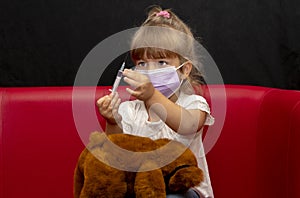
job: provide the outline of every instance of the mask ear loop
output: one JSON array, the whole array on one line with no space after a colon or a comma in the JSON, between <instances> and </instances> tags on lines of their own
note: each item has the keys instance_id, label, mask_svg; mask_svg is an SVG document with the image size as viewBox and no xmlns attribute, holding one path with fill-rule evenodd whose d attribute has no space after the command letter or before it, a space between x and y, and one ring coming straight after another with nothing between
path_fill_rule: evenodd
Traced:
<instances>
[{"instance_id":1,"label":"mask ear loop","mask_svg":"<svg viewBox=\"0 0 300 198\"><path fill-rule=\"evenodd\" d=\"M172 95L178 93L176 92L180 91L181 87L183 83L186 79L181 78L181 75L177 77L180 79L180 84L177 89L176 89ZM187 61L183 63L182 64L175 68L175 72L176 71L183 67L188 61ZM168 99L170 97L169 95Z\"/></svg>"},{"instance_id":2,"label":"mask ear loop","mask_svg":"<svg viewBox=\"0 0 300 198\"><path fill-rule=\"evenodd\" d=\"M177 70L183 67L188 61L187 61L183 63L182 64L175 68Z\"/></svg>"},{"instance_id":3,"label":"mask ear loop","mask_svg":"<svg viewBox=\"0 0 300 198\"><path fill-rule=\"evenodd\" d=\"M180 69L188 62L190 61L186 61L180 65L176 68L175 69L176 71ZM180 77L181 83L181 85L183 81L187 79L188 78L182 78L181 76L185 75L183 73L183 72L183 71L179 73L182 73L179 77Z\"/></svg>"},{"instance_id":4,"label":"mask ear loop","mask_svg":"<svg viewBox=\"0 0 300 198\"><path fill-rule=\"evenodd\" d=\"M190 83L188 79L189 78L187 74L187 72L185 75L183 70L181 70L179 76L179 77L181 80L180 88L179 90L180 92L181 88L183 88L183 92L190 94L194 94L195 92ZM176 68L176 70L181 68L186 64L189 63L194 67L192 63L192 61L191 61L186 58L186 61ZM193 91L188 91L188 90L192 90Z\"/></svg>"}]
</instances>

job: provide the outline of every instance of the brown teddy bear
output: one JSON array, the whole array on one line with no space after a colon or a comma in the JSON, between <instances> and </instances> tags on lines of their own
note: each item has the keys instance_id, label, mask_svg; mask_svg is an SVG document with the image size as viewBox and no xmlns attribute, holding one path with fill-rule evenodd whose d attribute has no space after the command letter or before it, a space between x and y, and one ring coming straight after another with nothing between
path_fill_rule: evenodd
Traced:
<instances>
[{"instance_id":1,"label":"brown teddy bear","mask_svg":"<svg viewBox=\"0 0 300 198\"><path fill-rule=\"evenodd\" d=\"M183 193L191 187L198 185L203 181L203 174L202 170L198 168L196 159L192 151L179 142L162 139L154 141L149 138L136 136L125 134L113 134L109 135L99 132L93 132L90 137L90 142L80 155L75 171L74 180L74 198L92 198L109 197L113 198L134 197L156 197L154 198L166 197L166 192L179 193Z\"/></svg>"}]
</instances>

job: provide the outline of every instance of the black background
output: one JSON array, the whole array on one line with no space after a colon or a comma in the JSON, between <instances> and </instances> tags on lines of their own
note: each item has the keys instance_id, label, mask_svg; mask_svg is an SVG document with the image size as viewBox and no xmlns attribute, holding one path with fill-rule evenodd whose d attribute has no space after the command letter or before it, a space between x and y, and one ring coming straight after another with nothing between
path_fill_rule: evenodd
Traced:
<instances>
[{"instance_id":1,"label":"black background","mask_svg":"<svg viewBox=\"0 0 300 198\"><path fill-rule=\"evenodd\" d=\"M201 38L201 42L216 62L226 84L238 84L257 85L289 89L300 89L300 37L300 1L296 0L171 0L152 1L148 0L65 0L6 0L0 2L0 86L72 86L78 69L81 63L90 50L107 37L123 30L139 26L146 19L146 8L151 5L156 4L160 5L164 8L170 8L190 26L196 36ZM99 81L99 85L111 85L118 67L121 63L121 57L111 64Z\"/></svg>"}]
</instances>

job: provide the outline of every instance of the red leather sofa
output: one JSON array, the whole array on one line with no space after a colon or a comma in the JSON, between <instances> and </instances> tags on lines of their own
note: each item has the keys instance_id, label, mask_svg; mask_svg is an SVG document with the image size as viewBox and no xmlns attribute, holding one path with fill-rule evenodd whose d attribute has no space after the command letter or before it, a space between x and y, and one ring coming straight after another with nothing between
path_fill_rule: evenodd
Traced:
<instances>
[{"instance_id":1,"label":"red leather sofa","mask_svg":"<svg viewBox=\"0 0 300 198\"><path fill-rule=\"evenodd\" d=\"M217 198L225 198L229 197L246 198L261 197L265 198L286 197L292 198L300 197L300 107L300 91L284 90L264 87L233 85L220 86L216 85L209 88L208 100L215 103L212 107L212 112L216 120L216 125L209 127L204 138L211 138L208 150L207 156L213 188ZM86 87L77 88L75 93L73 87L37 87L33 88L0 88L0 198L36 197L63 198L72 197L73 185L73 172L79 155L88 140L88 136L90 132L103 129L104 121L98 113L94 104L97 98L109 92L107 87L90 88ZM217 113L221 103L226 106L223 117ZM121 96L124 100L128 97L121 88ZM99 121L101 125L94 121Z\"/></svg>"}]
</instances>

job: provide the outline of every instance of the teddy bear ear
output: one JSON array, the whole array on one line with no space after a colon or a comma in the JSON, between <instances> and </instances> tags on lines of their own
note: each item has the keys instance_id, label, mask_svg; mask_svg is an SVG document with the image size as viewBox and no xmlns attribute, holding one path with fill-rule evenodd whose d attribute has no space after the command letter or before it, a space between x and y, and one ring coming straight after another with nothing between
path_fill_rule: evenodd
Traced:
<instances>
[{"instance_id":1,"label":"teddy bear ear","mask_svg":"<svg viewBox=\"0 0 300 198\"><path fill-rule=\"evenodd\" d=\"M106 134L102 132L94 131L96 132L92 132L90 135L89 140L89 144L87 146L88 149L92 149L97 146L100 146L101 147L107 138Z\"/></svg>"}]
</instances>

